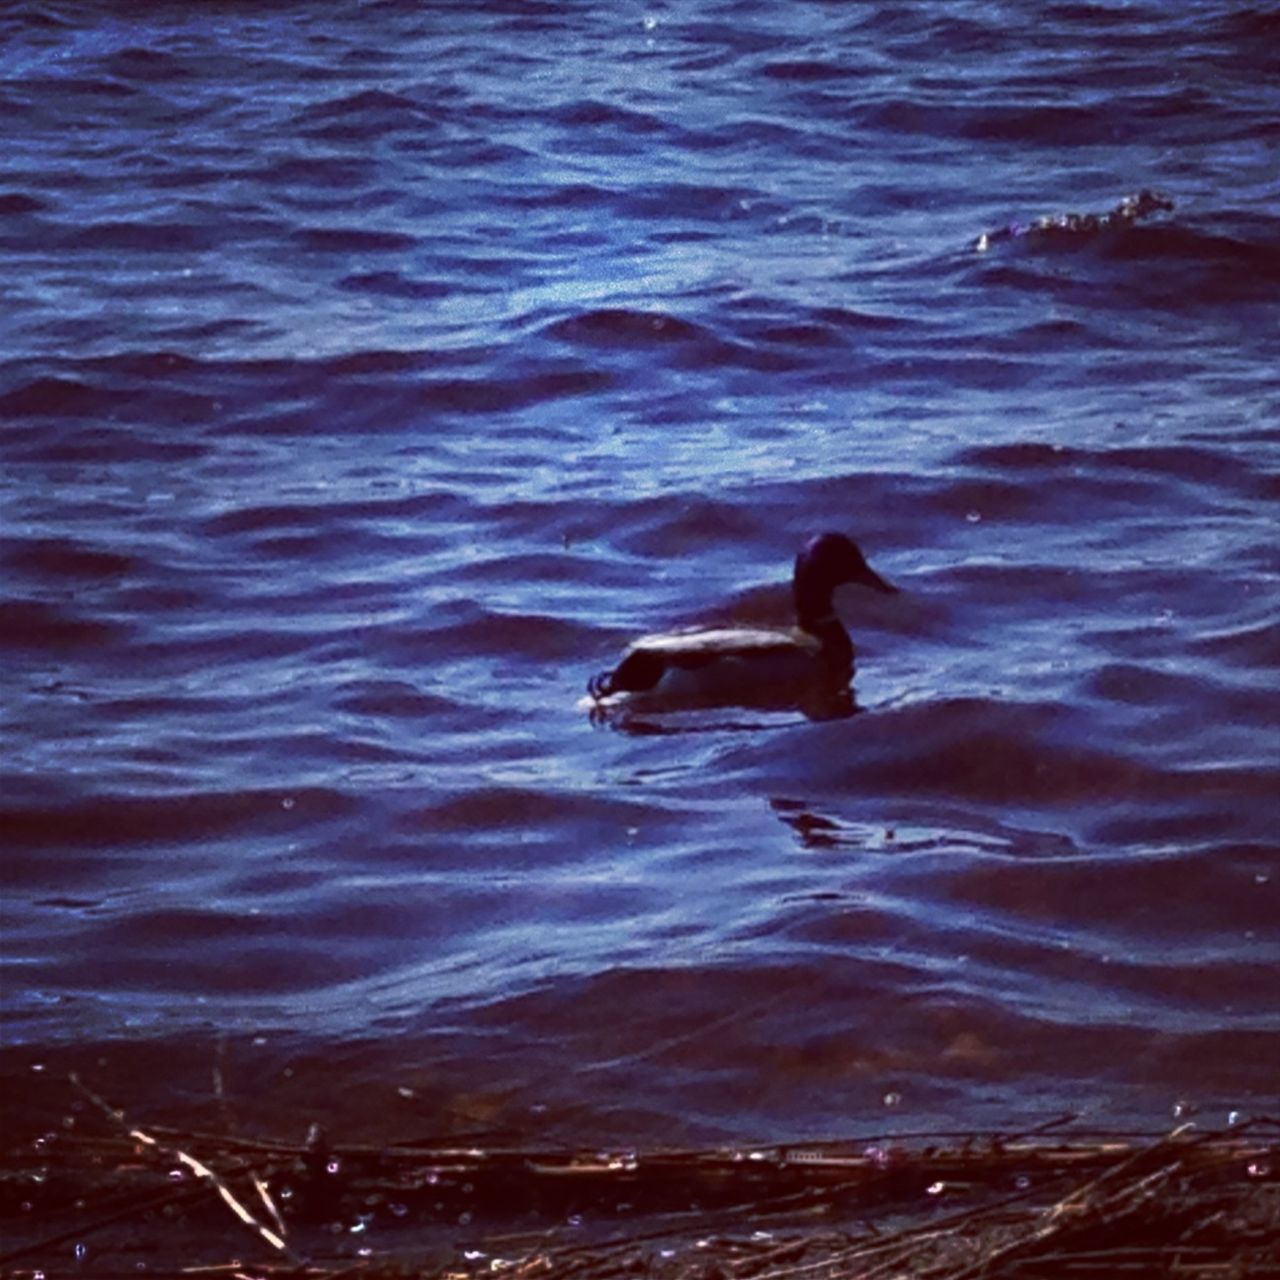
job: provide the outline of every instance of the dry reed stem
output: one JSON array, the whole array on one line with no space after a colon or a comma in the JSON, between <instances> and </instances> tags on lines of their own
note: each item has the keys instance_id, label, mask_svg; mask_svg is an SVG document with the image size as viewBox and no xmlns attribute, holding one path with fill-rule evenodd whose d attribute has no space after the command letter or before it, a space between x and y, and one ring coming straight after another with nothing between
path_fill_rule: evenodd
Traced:
<instances>
[{"instance_id":1,"label":"dry reed stem","mask_svg":"<svg viewBox=\"0 0 1280 1280\"><path fill-rule=\"evenodd\" d=\"M229 1263L198 1272L267 1280L388 1280L415 1275L433 1280L474 1280L494 1275L516 1280L612 1280L633 1274L668 1280L970 1280L980 1277L1216 1280L1239 1276L1280 1278L1280 1124L1268 1118L1221 1133L1200 1133L1185 1125L1167 1135L1049 1135L1062 1121L1006 1137L916 1135L929 1145L913 1147L898 1136L724 1151L574 1152L469 1146L454 1138L388 1147L269 1141L134 1125L75 1077L74 1086L108 1117L121 1136L62 1135L58 1168L68 1186L99 1189L109 1175L135 1189L166 1175L153 1159L138 1163L136 1149L162 1156L194 1174L200 1185L140 1198L99 1218L0 1258L5 1265L160 1205L193 1203L210 1188L277 1260ZM616 1201L648 1196L633 1220L649 1228L609 1243L564 1239L564 1227L483 1237L474 1225L465 1234L483 1253L472 1260L409 1270L393 1249L412 1246L414 1228L442 1232L431 1205L443 1193L451 1206L497 1215L513 1212L521 1195L554 1217L560 1205L591 1202L597 1222L618 1221ZM376 1257L304 1263L285 1243L300 1206L279 1201L281 1179L323 1182L323 1222L338 1225L371 1204L416 1206ZM887 1232L861 1222L856 1231L817 1225L875 1213L910 1214L916 1221ZM755 1228L766 1222L781 1230L765 1240L715 1232L727 1225ZM934 1206L957 1193L988 1199L942 1217ZM235 1193L230 1177L247 1178L253 1195ZM992 1199L1016 1179L1022 1191ZM149 1264L152 1276L182 1274ZM705 1208L663 1208L682 1200Z\"/></svg>"},{"instance_id":2,"label":"dry reed stem","mask_svg":"<svg viewBox=\"0 0 1280 1280\"><path fill-rule=\"evenodd\" d=\"M114 1122L126 1130L128 1136L152 1150L189 1168L197 1177L208 1180L239 1221L254 1231L270 1246L297 1262L283 1236L256 1218L243 1204L223 1179L211 1168L181 1148L165 1144L142 1129L129 1126L120 1110L111 1106L72 1073L69 1078L72 1084Z\"/></svg>"}]
</instances>

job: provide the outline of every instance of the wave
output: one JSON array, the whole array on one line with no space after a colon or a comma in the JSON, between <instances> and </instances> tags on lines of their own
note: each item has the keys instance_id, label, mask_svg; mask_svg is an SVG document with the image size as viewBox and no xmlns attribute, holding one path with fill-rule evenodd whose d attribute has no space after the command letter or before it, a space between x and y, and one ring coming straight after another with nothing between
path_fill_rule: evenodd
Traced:
<instances>
[{"instance_id":1,"label":"wave","mask_svg":"<svg viewBox=\"0 0 1280 1280\"><path fill-rule=\"evenodd\" d=\"M8 329L0 377L1 538L0 828L7 910L2 941L21 975L2 1016L36 1051L132 1035L105 1090L155 1082L155 1062L186 1061L171 1029L263 1036L274 1103L290 1056L340 1085L341 1103L386 1120L387 1080L431 1081L432 1103L487 1089L503 1119L658 1132L822 1129L860 1115L911 1121L1020 1106L1168 1108L1170 1098L1269 1087L1275 1042L1266 914L1276 887L1275 340L1278 229L1267 167L1275 23L1238 5L870 6L823 13L725 3L706 19L670 6L628 15L543 3L428 8L386 0L306 19L213 25L192 5L152 25L77 22L78 5L29 6L9 23L0 207ZM610 732L579 706L586 680L633 634L694 622L790 623L790 564L804 535L830 527L854 534L901 594L837 600L858 648L857 715L811 723L796 712L721 716L675 732ZM1105 236L1014 237L975 254L978 233L1044 212L1104 210L1142 187L1168 189L1176 207Z\"/></svg>"},{"instance_id":2,"label":"wave","mask_svg":"<svg viewBox=\"0 0 1280 1280\"><path fill-rule=\"evenodd\" d=\"M159 843L212 840L236 831L247 831L265 819L269 826L296 826L300 823L324 822L352 814L358 807L351 797L331 788L301 788L195 792L149 796L103 796L48 808L18 808L9 804L0 813L10 850L27 852L56 849L91 848L121 850L152 847ZM38 877L41 873L37 865L13 863L5 879L12 886L25 866Z\"/></svg>"}]
</instances>

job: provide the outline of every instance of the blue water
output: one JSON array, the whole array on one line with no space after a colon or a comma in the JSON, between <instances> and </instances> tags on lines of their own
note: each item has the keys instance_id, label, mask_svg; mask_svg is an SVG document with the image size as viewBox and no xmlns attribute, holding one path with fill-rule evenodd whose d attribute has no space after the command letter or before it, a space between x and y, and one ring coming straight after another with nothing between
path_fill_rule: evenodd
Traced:
<instances>
[{"instance_id":1,"label":"blue water","mask_svg":"<svg viewBox=\"0 0 1280 1280\"><path fill-rule=\"evenodd\" d=\"M345 1120L577 1137L789 1136L871 1129L1008 1125L1062 1111L1158 1124L1180 1110L1274 1109L1280 1090L1276 465L1280 462L1280 19L1242 4L810 3L497 4L115 5L43 0L0 16L0 291L0 759L4 1076L91 1062L101 1091L127 1104L180 1110L206 1094L215 1046L243 1097L350 1110ZM586 683L637 633L704 618L786 621L790 559L808 532L847 530L902 595L846 591L839 604L858 645L857 716L828 722L759 710L594 724L579 703ZM1103 234L975 244L982 232L1050 213L1105 212L1142 187L1165 192L1174 210Z\"/></svg>"}]
</instances>

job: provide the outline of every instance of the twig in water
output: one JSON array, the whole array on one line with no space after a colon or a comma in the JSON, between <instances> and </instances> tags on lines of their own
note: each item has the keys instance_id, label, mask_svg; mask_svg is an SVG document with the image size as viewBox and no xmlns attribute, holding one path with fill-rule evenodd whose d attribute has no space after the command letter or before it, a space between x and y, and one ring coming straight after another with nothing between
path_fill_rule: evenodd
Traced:
<instances>
[{"instance_id":1,"label":"twig in water","mask_svg":"<svg viewBox=\"0 0 1280 1280\"><path fill-rule=\"evenodd\" d=\"M295 1256L280 1232L261 1222L244 1206L224 1180L213 1170L194 1157L179 1148L166 1145L145 1131L129 1124L122 1110L113 1107L80 1080L78 1074L73 1072L69 1077L71 1084L97 1106L115 1123L124 1128L130 1137L147 1147L186 1166L198 1177L208 1180L238 1219L255 1232L268 1244L301 1266L303 1260Z\"/></svg>"}]
</instances>

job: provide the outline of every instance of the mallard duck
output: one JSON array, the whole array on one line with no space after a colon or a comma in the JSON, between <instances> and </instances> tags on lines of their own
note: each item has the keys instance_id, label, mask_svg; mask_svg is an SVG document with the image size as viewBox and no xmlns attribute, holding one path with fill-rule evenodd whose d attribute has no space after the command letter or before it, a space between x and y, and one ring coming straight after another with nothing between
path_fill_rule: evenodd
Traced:
<instances>
[{"instance_id":1,"label":"mallard duck","mask_svg":"<svg viewBox=\"0 0 1280 1280\"><path fill-rule=\"evenodd\" d=\"M888 594L898 590L870 568L858 546L842 533L824 532L808 540L796 558L793 579L796 626L788 629L717 627L688 629L641 637L630 646L617 666L590 679L587 690L597 706L616 694L686 703L786 701L788 691L794 692L798 704L804 692L819 689L835 693L848 688L854 670L854 646L833 605L833 591L842 584L860 584Z\"/></svg>"}]
</instances>

